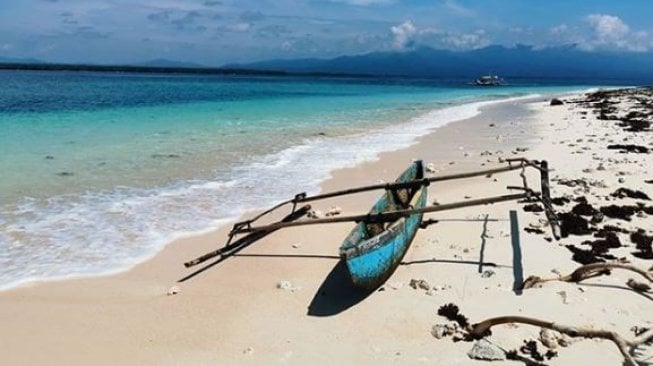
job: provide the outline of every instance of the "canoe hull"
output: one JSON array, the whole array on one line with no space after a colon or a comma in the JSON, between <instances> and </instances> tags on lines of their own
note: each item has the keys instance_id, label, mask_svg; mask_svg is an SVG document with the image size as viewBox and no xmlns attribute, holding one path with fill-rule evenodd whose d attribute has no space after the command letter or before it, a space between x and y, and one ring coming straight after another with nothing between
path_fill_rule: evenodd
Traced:
<instances>
[{"instance_id":1,"label":"canoe hull","mask_svg":"<svg viewBox=\"0 0 653 366\"><path fill-rule=\"evenodd\" d=\"M346 263L349 274L354 285L368 289L375 289L384 283L393 273L405 255L422 221L422 214L415 214L400 219L378 234L371 237L366 233L368 229L365 223L358 223L340 248L341 257ZM377 201L370 213L382 212L395 209L392 194L388 192ZM398 178L397 182L423 178L423 170L421 162L416 162ZM427 187L422 186L415 191L409 205L416 208L425 207L427 200Z\"/></svg>"}]
</instances>

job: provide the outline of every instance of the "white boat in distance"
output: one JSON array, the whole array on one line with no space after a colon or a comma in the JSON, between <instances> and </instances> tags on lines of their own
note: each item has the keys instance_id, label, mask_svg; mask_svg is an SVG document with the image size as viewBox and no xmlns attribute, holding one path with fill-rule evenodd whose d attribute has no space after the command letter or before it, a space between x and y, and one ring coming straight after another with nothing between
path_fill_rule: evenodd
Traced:
<instances>
[{"instance_id":1,"label":"white boat in distance","mask_svg":"<svg viewBox=\"0 0 653 366\"><path fill-rule=\"evenodd\" d=\"M489 74L491 75L486 75L478 77L475 81L474 84L480 86L498 86L503 85L504 81L504 80L496 75L493 75Z\"/></svg>"}]
</instances>

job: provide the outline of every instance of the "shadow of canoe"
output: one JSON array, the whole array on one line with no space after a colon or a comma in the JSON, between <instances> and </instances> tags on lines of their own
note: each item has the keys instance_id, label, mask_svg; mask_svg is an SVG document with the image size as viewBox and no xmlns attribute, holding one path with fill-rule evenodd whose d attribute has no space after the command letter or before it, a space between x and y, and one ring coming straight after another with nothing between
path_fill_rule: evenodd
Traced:
<instances>
[{"instance_id":1,"label":"shadow of canoe","mask_svg":"<svg viewBox=\"0 0 653 366\"><path fill-rule=\"evenodd\" d=\"M369 296L375 290L369 290L358 288L352 284L344 261L340 260L328 275L317 291L308 308L308 316L324 317L333 316L339 314L356 305Z\"/></svg>"}]
</instances>

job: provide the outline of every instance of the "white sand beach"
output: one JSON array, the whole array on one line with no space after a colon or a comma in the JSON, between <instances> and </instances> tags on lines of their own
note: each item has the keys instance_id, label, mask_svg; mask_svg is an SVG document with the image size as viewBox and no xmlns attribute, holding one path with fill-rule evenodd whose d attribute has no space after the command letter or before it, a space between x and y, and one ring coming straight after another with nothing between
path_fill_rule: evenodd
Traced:
<instances>
[{"instance_id":1,"label":"white sand beach","mask_svg":"<svg viewBox=\"0 0 653 366\"><path fill-rule=\"evenodd\" d=\"M637 293L624 284L630 279L643 280L632 272L615 270L612 274L577 283L552 282L518 292L514 286L530 275L549 277L569 273L579 266L566 245L589 249L582 241L597 240L591 233L552 240L544 212L524 212L522 203L510 202L424 215L441 221L419 231L399 268L380 290L363 295L350 291L339 265L338 247L353 225L349 223L295 228L278 231L223 262L183 282L178 281L193 272L182 264L223 244L228 230L227 226L210 233L173 242L153 258L122 274L35 284L0 292L0 351L5 365L329 365L333 364L478 365L486 363L467 357L473 342L453 342L450 336L438 340L430 333L433 325L450 323L437 312L444 304L455 303L472 324L494 316L513 315L528 316L568 325L607 329L632 338L632 327L652 327L653 292ZM610 196L621 186L653 196L653 167L646 153L620 153L620 149L607 149L608 144L629 144L653 149L650 133L626 131L616 120L599 119L598 106L572 102L587 99L584 95L560 96L567 103L553 107L546 98L507 102L484 108L482 115L440 127L408 149L382 154L378 160L335 172L322 185L322 192L392 180L414 159L420 158L438 170L430 175L447 174L502 166L501 160L517 156L549 161L553 197L583 197L596 208L611 205L652 205L651 201ZM430 185L429 202L445 203L507 193L506 186L522 184L518 171L490 176ZM568 346L555 348L556 356L540 362L549 365L621 365L623 358L616 346L609 341L578 339ZM653 261L632 255L638 250L628 237L639 228L650 237L653 227L651 215L640 210L627 221L605 216L594 227L612 225L625 229L617 234L622 244L599 259L610 261L620 260L648 270ZM493 328L489 340L506 351L519 349L527 340L535 340L542 355L548 350L539 340L540 328L510 323ZM313 204L323 212L336 205L342 208L342 214L366 213L380 192L370 192L346 198L336 198ZM609 98L625 101L606 113L626 116L634 104L626 93ZM519 251L516 255L509 218L509 211L517 211L519 226ZM636 355L645 364L653 363L653 346L639 348ZM539 176L532 171L528 176L532 188L539 191ZM412 279L427 281L429 290L410 287ZM577 202L572 201L555 209L568 213ZM278 289L280 281L289 281L290 288ZM172 286L178 286L179 294L167 295ZM545 234L525 232L527 227ZM509 360L495 364L520 364ZM568 183L579 178L587 183ZM518 355L540 363L527 354Z\"/></svg>"}]
</instances>

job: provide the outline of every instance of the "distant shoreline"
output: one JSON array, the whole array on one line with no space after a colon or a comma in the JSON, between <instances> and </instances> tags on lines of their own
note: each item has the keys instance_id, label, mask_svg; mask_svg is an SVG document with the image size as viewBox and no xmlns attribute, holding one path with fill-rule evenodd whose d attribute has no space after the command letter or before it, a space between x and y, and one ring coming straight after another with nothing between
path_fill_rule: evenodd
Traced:
<instances>
[{"instance_id":1,"label":"distant shoreline","mask_svg":"<svg viewBox=\"0 0 653 366\"><path fill-rule=\"evenodd\" d=\"M57 71L90 72L126 73L161 74L194 74L236 76L286 76L309 77L336 77L359 78L367 78L388 77L380 75L319 72L291 72L272 70L265 70L211 67L166 67L144 66L116 65L98 65L76 64L42 63L4 63L0 62L0 70L19 71ZM400 76L391 76L395 78Z\"/></svg>"}]
</instances>

